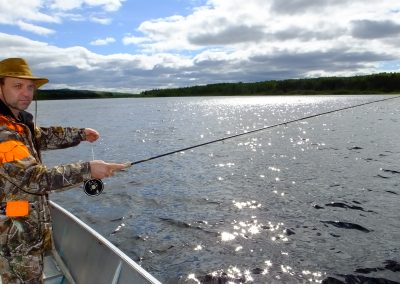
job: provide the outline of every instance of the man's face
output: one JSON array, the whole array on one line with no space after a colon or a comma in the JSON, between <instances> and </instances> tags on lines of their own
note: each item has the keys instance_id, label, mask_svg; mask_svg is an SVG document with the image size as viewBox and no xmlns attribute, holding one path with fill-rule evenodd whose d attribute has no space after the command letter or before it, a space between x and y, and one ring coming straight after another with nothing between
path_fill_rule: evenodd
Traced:
<instances>
[{"instance_id":1,"label":"man's face","mask_svg":"<svg viewBox=\"0 0 400 284\"><path fill-rule=\"evenodd\" d=\"M4 84L1 89L0 98L10 107L12 112L15 114L28 108L33 98L35 87L34 81L28 79L24 79L8 77L4 77Z\"/></svg>"}]
</instances>

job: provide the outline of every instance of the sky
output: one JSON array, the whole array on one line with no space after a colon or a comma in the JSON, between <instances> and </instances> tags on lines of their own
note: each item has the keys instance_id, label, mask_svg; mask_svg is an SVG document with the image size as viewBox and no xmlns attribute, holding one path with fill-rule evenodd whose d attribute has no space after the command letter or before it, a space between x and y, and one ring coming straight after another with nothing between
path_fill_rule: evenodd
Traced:
<instances>
[{"instance_id":1,"label":"sky","mask_svg":"<svg viewBox=\"0 0 400 284\"><path fill-rule=\"evenodd\" d=\"M51 82L42 88L53 89L66 88L77 89L115 91L137 93L145 90L191 86L227 82L248 82L329 76L349 76L388 72L400 72L400 1L384 0L174 0L0 0L0 59L11 57L23 57L28 61L35 75L47 77Z\"/></svg>"}]
</instances>

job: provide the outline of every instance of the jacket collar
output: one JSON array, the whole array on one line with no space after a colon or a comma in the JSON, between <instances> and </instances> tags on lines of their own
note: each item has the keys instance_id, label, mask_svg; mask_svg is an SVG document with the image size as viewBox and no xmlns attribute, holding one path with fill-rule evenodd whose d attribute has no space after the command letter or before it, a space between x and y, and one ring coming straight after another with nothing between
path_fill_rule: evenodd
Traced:
<instances>
[{"instance_id":1,"label":"jacket collar","mask_svg":"<svg viewBox=\"0 0 400 284\"><path fill-rule=\"evenodd\" d=\"M17 121L19 121L25 124L31 129L31 130L33 134L33 117L31 113L25 111L21 111L18 118L16 118L7 105L1 100L0 101L0 115L8 116L9 117Z\"/></svg>"},{"instance_id":2,"label":"jacket collar","mask_svg":"<svg viewBox=\"0 0 400 284\"><path fill-rule=\"evenodd\" d=\"M5 115L3 116L8 116L15 119L15 117L7 105L1 100L0 101L0 114Z\"/></svg>"}]
</instances>

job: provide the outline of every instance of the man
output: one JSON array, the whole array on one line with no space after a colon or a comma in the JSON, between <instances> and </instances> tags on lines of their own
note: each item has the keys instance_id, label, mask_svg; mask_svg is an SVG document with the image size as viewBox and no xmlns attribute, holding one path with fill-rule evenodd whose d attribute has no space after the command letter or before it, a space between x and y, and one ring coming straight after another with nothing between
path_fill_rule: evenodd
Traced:
<instances>
[{"instance_id":1,"label":"man","mask_svg":"<svg viewBox=\"0 0 400 284\"><path fill-rule=\"evenodd\" d=\"M107 163L103 161L82 162L47 168L41 163L40 150L63 148L75 146L82 141L95 142L99 137L99 133L95 130L88 128L63 128L59 127L39 128L34 125L31 114L25 111L33 100L35 89L48 82L47 78L34 77L26 61L20 58L9 58L0 62L0 284L11 283L42 283L43 263L44 255L52 249L51 224L47 193L79 185L85 180L92 178L102 179L113 175L114 171L126 168L128 164Z\"/></svg>"}]
</instances>

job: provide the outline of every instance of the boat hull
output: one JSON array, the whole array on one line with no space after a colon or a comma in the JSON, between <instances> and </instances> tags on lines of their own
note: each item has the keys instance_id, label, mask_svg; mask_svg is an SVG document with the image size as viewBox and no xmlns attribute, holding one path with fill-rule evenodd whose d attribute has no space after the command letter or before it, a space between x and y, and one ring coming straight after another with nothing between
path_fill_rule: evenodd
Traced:
<instances>
[{"instance_id":1,"label":"boat hull","mask_svg":"<svg viewBox=\"0 0 400 284\"><path fill-rule=\"evenodd\" d=\"M156 284L161 283L125 254L106 239L78 218L57 204L50 201L50 205L53 222L53 235L55 246L58 256L54 257L61 270L66 270L64 274L69 274L73 279L69 279L69 282L80 284L92 284L110 283L114 284L121 283L138 283L143 284L148 283L152 283Z\"/></svg>"}]
</instances>

